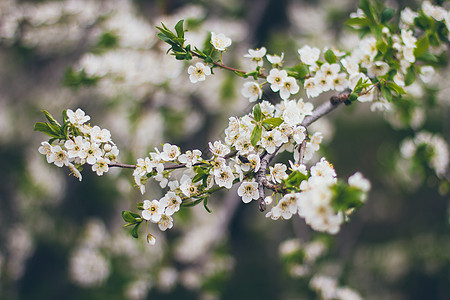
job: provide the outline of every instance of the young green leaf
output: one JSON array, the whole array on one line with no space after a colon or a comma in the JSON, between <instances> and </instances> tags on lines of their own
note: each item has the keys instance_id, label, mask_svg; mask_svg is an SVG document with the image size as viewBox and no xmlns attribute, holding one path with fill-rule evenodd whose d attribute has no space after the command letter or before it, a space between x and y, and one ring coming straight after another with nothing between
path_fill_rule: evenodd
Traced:
<instances>
[{"instance_id":1,"label":"young green leaf","mask_svg":"<svg viewBox=\"0 0 450 300\"><path fill-rule=\"evenodd\" d=\"M414 66L412 66L407 69L407 72L405 76L405 85L408 86L412 84L416 79L416 75Z\"/></svg>"},{"instance_id":2,"label":"young green leaf","mask_svg":"<svg viewBox=\"0 0 450 300\"><path fill-rule=\"evenodd\" d=\"M50 123L50 124L58 126L61 126L57 121L48 111L44 110L40 111L42 112Z\"/></svg>"},{"instance_id":3,"label":"young green leaf","mask_svg":"<svg viewBox=\"0 0 450 300\"><path fill-rule=\"evenodd\" d=\"M258 104L260 103L256 104L253 108L253 113L255 121L257 121L257 122L261 121L262 114L260 105Z\"/></svg>"},{"instance_id":4,"label":"young green leaf","mask_svg":"<svg viewBox=\"0 0 450 300\"><path fill-rule=\"evenodd\" d=\"M205 197L203 200L203 205L207 212L209 213L213 212L207 207L207 199L209 198Z\"/></svg>"},{"instance_id":5,"label":"young green leaf","mask_svg":"<svg viewBox=\"0 0 450 300\"><path fill-rule=\"evenodd\" d=\"M375 19L373 13L373 9L372 5L369 0L361 0L360 3L359 7L364 13L371 22L371 23L375 23Z\"/></svg>"},{"instance_id":6,"label":"young green leaf","mask_svg":"<svg viewBox=\"0 0 450 300\"><path fill-rule=\"evenodd\" d=\"M142 221L138 223L137 223L135 227L131 230L131 233L132 237L137 238L138 238L138 232L139 228L142 223Z\"/></svg>"},{"instance_id":7,"label":"young green leaf","mask_svg":"<svg viewBox=\"0 0 450 300\"><path fill-rule=\"evenodd\" d=\"M390 89L394 91L399 95L405 94L406 93L402 87L398 86L395 82L390 81L386 83L386 86Z\"/></svg>"},{"instance_id":8,"label":"young green leaf","mask_svg":"<svg viewBox=\"0 0 450 300\"><path fill-rule=\"evenodd\" d=\"M179 21L178 21L176 25L175 24L175 29L177 33L177 36L182 39L184 39L184 30L183 25L184 21L183 19Z\"/></svg>"},{"instance_id":9,"label":"young green leaf","mask_svg":"<svg viewBox=\"0 0 450 300\"><path fill-rule=\"evenodd\" d=\"M336 56L332 50L330 49L329 49L324 53L324 57L326 61L330 64L332 64L336 62Z\"/></svg>"},{"instance_id":10,"label":"young green leaf","mask_svg":"<svg viewBox=\"0 0 450 300\"><path fill-rule=\"evenodd\" d=\"M124 221L134 223L132 222L136 222L136 221L135 217L130 213L132 212L126 211L122 211L122 217Z\"/></svg>"},{"instance_id":11,"label":"young green leaf","mask_svg":"<svg viewBox=\"0 0 450 300\"><path fill-rule=\"evenodd\" d=\"M350 186L347 184L339 181L337 184L332 187L332 188L334 194L334 198L332 203L332 207L333 207L335 211L345 211L354 208L358 208L362 205L363 201L364 192L356 187Z\"/></svg>"},{"instance_id":12,"label":"young green leaf","mask_svg":"<svg viewBox=\"0 0 450 300\"><path fill-rule=\"evenodd\" d=\"M263 123L264 124L262 125L267 124L271 125L275 127L279 126L283 121L281 118L266 118L268 119L264 119Z\"/></svg>"},{"instance_id":13,"label":"young green leaf","mask_svg":"<svg viewBox=\"0 0 450 300\"><path fill-rule=\"evenodd\" d=\"M363 17L364 18L353 18L349 19L344 23L347 25L353 27L366 27L370 25L372 23L367 18Z\"/></svg>"},{"instance_id":14,"label":"young green leaf","mask_svg":"<svg viewBox=\"0 0 450 300\"><path fill-rule=\"evenodd\" d=\"M383 97L389 102L393 101L392 100L392 94L390 90L390 89L383 85L381 87L381 92Z\"/></svg>"},{"instance_id":15,"label":"young green leaf","mask_svg":"<svg viewBox=\"0 0 450 300\"><path fill-rule=\"evenodd\" d=\"M40 122L36 122L34 126L34 131L39 131L51 137L58 139L62 138L60 130L55 128L54 126L47 123Z\"/></svg>"},{"instance_id":16,"label":"young green leaf","mask_svg":"<svg viewBox=\"0 0 450 300\"><path fill-rule=\"evenodd\" d=\"M393 16L394 14L394 10L391 8L385 8L381 14L380 18L380 22L383 24L387 23Z\"/></svg>"},{"instance_id":17,"label":"young green leaf","mask_svg":"<svg viewBox=\"0 0 450 300\"><path fill-rule=\"evenodd\" d=\"M422 55L427 51L429 47L429 42L428 37L426 34L423 38L419 39L416 43L416 47L414 50L414 56L417 57L421 56Z\"/></svg>"},{"instance_id":18,"label":"young green leaf","mask_svg":"<svg viewBox=\"0 0 450 300\"><path fill-rule=\"evenodd\" d=\"M255 148L258 142L261 138L262 131L262 127L256 125L252 132L251 139L251 143Z\"/></svg>"}]
</instances>

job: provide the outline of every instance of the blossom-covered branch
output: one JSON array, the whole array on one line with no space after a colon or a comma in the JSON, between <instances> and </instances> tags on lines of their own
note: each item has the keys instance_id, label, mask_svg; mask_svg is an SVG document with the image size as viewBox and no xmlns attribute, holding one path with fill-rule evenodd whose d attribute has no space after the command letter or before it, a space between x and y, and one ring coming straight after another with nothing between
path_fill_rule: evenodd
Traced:
<instances>
[{"instance_id":1,"label":"blossom-covered branch","mask_svg":"<svg viewBox=\"0 0 450 300\"><path fill-rule=\"evenodd\" d=\"M223 56L232 44L231 39L222 34L211 33L210 45L202 49L186 43L184 23L181 19L172 31L163 24L158 35L161 40L170 45L169 52L179 60L201 60L188 67L189 80L195 84L205 81L215 67L228 70L241 77L254 79L243 84L242 95L255 104L251 112L243 116L229 118L224 140L211 141L206 154L197 149L182 151L179 146L166 143L132 165L117 162L118 149L111 139L109 131L85 124L90 118L80 109L63 113L63 126L46 112L48 123L37 123L35 129L51 136L50 142L43 142L39 151L47 156L47 161L61 167L66 164L81 181L80 167L87 163L99 176L108 171L109 167L131 168L136 185L144 195L147 181L152 179L158 182L165 195L161 199L145 200L137 205L142 214L123 211L123 218L132 229L132 235L137 237L139 227L143 222L156 224L163 232L173 226L173 216L183 206L192 206L202 203L208 212L208 197L219 190L228 189L239 183L238 194L245 204L256 200L261 211L272 205L266 216L274 220L289 219L298 213L314 230L336 234L351 213L365 202L371 183L357 172L346 181L338 180L335 169L324 156L314 160L322 141L322 134L306 129L314 122L344 104L370 102L372 109L386 110L406 93L404 88L416 80L416 75L434 64L448 42L449 28L448 18L441 18L442 9L424 6L420 13L402 12L399 25L391 22L392 17L383 10L370 6L368 1L362 1L360 8L347 23L360 30L364 37L355 49L347 52L332 48L320 49L306 45L298 49L298 60L291 67L283 67L285 55L270 55L265 48L251 49L243 56L252 60L253 69L245 71L223 64ZM311 101L326 92L336 93L314 109L314 102L300 98L293 99L302 89ZM280 96L279 103L274 104L262 99L264 85ZM281 152L292 153L292 161L272 163ZM267 75L263 72L265 60L271 65ZM148 231L147 238L150 243L156 242L154 236ZM437 172L443 174L448 165ZM439 46L441 52L430 48ZM266 196L268 190L273 194Z\"/></svg>"}]
</instances>

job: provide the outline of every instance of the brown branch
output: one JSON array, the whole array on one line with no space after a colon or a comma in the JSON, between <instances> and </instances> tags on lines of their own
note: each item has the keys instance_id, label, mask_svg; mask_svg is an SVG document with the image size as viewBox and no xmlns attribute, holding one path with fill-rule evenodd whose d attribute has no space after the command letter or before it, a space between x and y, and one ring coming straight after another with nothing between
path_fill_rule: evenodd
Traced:
<instances>
[{"instance_id":1,"label":"brown branch","mask_svg":"<svg viewBox=\"0 0 450 300\"><path fill-rule=\"evenodd\" d=\"M246 74L247 73L246 71L231 67L215 61L210 62L210 63L218 67L229 70L233 72ZM202 55L191 50L191 53L192 55L202 59L204 59L206 58ZM261 72L257 74L259 78L267 78L267 75Z\"/></svg>"},{"instance_id":2,"label":"brown branch","mask_svg":"<svg viewBox=\"0 0 450 300\"><path fill-rule=\"evenodd\" d=\"M115 167L126 168L134 169L137 167L134 165L119 163L111 163L107 166L111 167Z\"/></svg>"},{"instance_id":3,"label":"brown branch","mask_svg":"<svg viewBox=\"0 0 450 300\"><path fill-rule=\"evenodd\" d=\"M117 167L124 168L135 169L136 167L136 165L125 164L121 163L111 163L107 166L112 167ZM167 163L164 167L164 170L172 170L177 169L184 168L187 166L184 164L175 164L167 165ZM237 151L232 151L223 157L224 159L228 159L233 157L237 155ZM206 165L206 163L212 160L208 160L207 162L201 162L193 164L193 166Z\"/></svg>"},{"instance_id":4,"label":"brown branch","mask_svg":"<svg viewBox=\"0 0 450 300\"><path fill-rule=\"evenodd\" d=\"M305 138L302 142L300 146L299 155L299 165L302 165L303 163L304 153L306 149L306 147L307 139Z\"/></svg>"}]
</instances>

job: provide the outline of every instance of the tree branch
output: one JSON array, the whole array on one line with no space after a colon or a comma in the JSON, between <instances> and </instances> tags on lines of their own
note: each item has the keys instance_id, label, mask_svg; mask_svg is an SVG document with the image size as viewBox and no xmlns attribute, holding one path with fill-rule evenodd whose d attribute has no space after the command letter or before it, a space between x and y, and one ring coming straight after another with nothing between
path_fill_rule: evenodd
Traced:
<instances>
[{"instance_id":1,"label":"tree branch","mask_svg":"<svg viewBox=\"0 0 450 300\"><path fill-rule=\"evenodd\" d=\"M231 67L215 61L213 61L210 63L218 67L232 71L232 72L245 74L247 73L246 71ZM191 53L192 55L202 59L205 59L205 57L196 52L191 50ZM261 72L259 72L257 76L260 78L267 78L267 75Z\"/></svg>"}]
</instances>

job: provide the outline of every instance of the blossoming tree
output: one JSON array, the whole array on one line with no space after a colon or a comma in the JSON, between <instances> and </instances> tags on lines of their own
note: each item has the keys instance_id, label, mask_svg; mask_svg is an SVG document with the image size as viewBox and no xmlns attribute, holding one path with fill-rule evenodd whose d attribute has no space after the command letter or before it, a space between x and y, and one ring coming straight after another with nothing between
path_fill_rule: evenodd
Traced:
<instances>
[{"instance_id":1,"label":"blossoming tree","mask_svg":"<svg viewBox=\"0 0 450 300\"><path fill-rule=\"evenodd\" d=\"M339 179L331 159L317 156L323 137L323 133L311 129L312 124L337 110L369 103L372 111L404 111L406 123L413 122L415 105L407 104L407 87L420 80L425 83L445 59L450 33L450 14L448 10L425 1L417 12L406 8L395 18L395 10L363 0L357 10L346 23L357 30L361 37L359 44L347 52L331 45L323 49L303 44L297 51L298 56L289 60L285 53L270 55L265 47L249 49L247 54L241 53L250 63L249 69L241 69L224 63L233 41L224 34L212 32L206 45L189 43L185 35L186 30L183 19L176 23L173 29L163 23L158 28L158 37L169 46L167 52L177 60L187 61L191 64L185 74L192 84L213 81L215 73L224 72L243 78L241 94L252 104L249 114L229 117L223 138L209 142L206 151L187 149L168 143L156 148L145 157L135 159L133 164L124 164L119 154L120 145L113 142L111 131L89 123L91 119L81 108L64 110L60 121L45 110L46 122L37 122L34 129L50 136L49 140L42 143L39 149L49 163L68 168L75 177L82 181L82 169L90 169L100 177L113 168L129 169L134 183L144 197L135 210L121 212L126 227L131 227L131 235L137 238L145 223L148 244L156 244L155 230L165 231L174 227L174 216L185 208L202 204L207 212L211 212L208 202L212 194L238 186L234 192L247 204L252 204L269 218L278 222L296 217L302 218L313 230L334 235L367 200L372 184L358 171L346 179ZM401 146L401 153L412 165L411 170L432 169L443 190L448 185L448 147L444 138L428 132L417 132L413 138L405 140ZM337 282L325 276L312 277L310 285L323 299L359 299L357 293L347 287L338 287ZM323 253L320 244L311 243L301 251L305 257L303 267L313 263ZM146 190L149 181L156 181L164 193L161 198L147 197ZM286 257L300 251L299 245L291 242L281 251ZM319 104L314 100L325 93L327 100ZM272 93L280 98L264 99L265 94ZM297 274L307 271L297 267ZM304 93L305 98L300 98L299 93Z\"/></svg>"}]
</instances>

